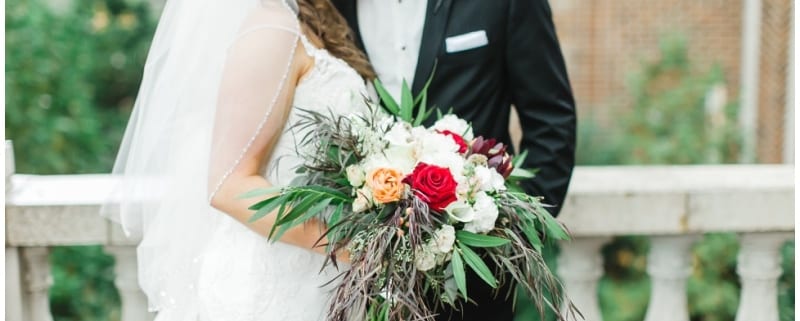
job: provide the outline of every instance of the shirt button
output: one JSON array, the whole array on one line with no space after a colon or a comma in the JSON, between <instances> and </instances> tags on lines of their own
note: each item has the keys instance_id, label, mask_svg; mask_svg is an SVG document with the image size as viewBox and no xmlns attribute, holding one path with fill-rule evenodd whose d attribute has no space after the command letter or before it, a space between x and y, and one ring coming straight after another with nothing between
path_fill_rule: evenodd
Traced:
<instances>
[{"instance_id":1,"label":"shirt button","mask_svg":"<svg viewBox=\"0 0 800 321\"><path fill-rule=\"evenodd\" d=\"M406 50L406 46L404 44L402 47L401 45L401 50L404 51Z\"/></svg>"}]
</instances>

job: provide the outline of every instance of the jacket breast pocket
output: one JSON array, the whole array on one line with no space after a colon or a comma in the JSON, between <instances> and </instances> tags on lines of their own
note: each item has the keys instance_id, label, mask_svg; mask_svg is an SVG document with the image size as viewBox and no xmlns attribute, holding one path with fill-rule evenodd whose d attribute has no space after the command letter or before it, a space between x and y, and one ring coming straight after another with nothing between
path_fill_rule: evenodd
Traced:
<instances>
[{"instance_id":1,"label":"jacket breast pocket","mask_svg":"<svg viewBox=\"0 0 800 321\"><path fill-rule=\"evenodd\" d=\"M467 63L475 63L488 58L490 50L490 40L485 30L475 31L446 37L444 43L443 53L440 59L442 63L452 63L456 64Z\"/></svg>"}]
</instances>

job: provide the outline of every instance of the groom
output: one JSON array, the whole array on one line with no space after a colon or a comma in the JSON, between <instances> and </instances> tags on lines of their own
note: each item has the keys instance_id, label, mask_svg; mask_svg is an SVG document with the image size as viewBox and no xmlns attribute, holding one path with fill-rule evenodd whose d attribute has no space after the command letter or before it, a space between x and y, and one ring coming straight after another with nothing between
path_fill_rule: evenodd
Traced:
<instances>
[{"instance_id":1,"label":"groom","mask_svg":"<svg viewBox=\"0 0 800 321\"><path fill-rule=\"evenodd\" d=\"M408 80L415 95L422 89L436 67L428 92L428 103L445 109L452 107L454 113L472 123L475 134L497 138L506 144L511 142L508 126L511 104L518 110L522 130L521 149L529 151L523 167L539 169L536 177L524 186L528 194L544 196L544 202L555 206L548 209L554 215L558 214L566 193L574 165L576 115L574 101L547 0L332 0L353 29L356 44L366 52L380 79L393 96L398 97L403 79ZM486 320L509 321L513 319L512 300L506 300L506 288L496 297L491 295L492 289L475 276L471 275L469 294L476 304L465 304L461 311L440 311L439 320Z\"/></svg>"}]
</instances>

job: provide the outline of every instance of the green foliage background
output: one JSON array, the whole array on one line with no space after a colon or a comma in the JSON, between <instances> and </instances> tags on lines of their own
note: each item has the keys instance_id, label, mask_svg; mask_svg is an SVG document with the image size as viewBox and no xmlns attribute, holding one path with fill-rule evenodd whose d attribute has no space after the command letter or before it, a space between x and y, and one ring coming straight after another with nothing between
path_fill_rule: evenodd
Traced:
<instances>
[{"instance_id":1,"label":"green foliage background","mask_svg":"<svg viewBox=\"0 0 800 321\"><path fill-rule=\"evenodd\" d=\"M155 17L142 0L83 0L61 10L51 10L44 0L6 1L6 137L14 141L18 172L42 174L92 173L109 171L137 90L148 46L155 27ZM726 85L720 68L692 65L685 46L686 42L679 36L664 36L659 60L642 62L640 70L629 78L630 100L612 127L593 122L591 115L579 114L578 164L582 165L735 163L739 141L735 127L736 103L727 104L721 113L723 121L711 126L704 107L707 93L713 88ZM56 321L119 320L119 297L113 285L113 261L99 246L54 248L51 257L55 282L50 294L52 310ZM733 320L738 304L739 283L734 269L738 244L735 234L707 234L694 246L693 272L688 285L691 319L695 321ZM605 321L642 321L649 298L650 284L645 272L645 259L649 244L645 236L626 236L617 238L603 249L606 274L601 278L599 296ZM792 320L794 316L794 244L789 242L782 250L784 274L779 283L781 320ZM534 320L533 311L523 303L517 320Z\"/></svg>"},{"instance_id":2,"label":"green foliage background","mask_svg":"<svg viewBox=\"0 0 800 321\"><path fill-rule=\"evenodd\" d=\"M154 30L155 22L147 5L140 1L106 0L80 0L61 10L51 10L43 0L6 1L6 88L6 138L14 141L17 173L60 174L109 172L137 91L145 58ZM52 250L51 259L55 284L50 291L52 311L57 321L119 320L119 296L113 284L113 259L98 246L81 247L57 247Z\"/></svg>"}]
</instances>

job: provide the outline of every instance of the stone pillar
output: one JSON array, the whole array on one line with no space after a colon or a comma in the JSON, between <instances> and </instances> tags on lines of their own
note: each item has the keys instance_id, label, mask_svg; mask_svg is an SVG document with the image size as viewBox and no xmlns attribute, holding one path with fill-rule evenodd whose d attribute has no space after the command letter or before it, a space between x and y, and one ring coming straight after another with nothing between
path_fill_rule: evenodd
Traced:
<instances>
[{"instance_id":1,"label":"stone pillar","mask_svg":"<svg viewBox=\"0 0 800 321\"><path fill-rule=\"evenodd\" d=\"M558 258L558 274L565 287L566 294L581 312L586 320L601 321L602 317L598 302L598 280L603 274L603 262L600 248L611 238L603 237L579 238L561 243L561 252Z\"/></svg>"},{"instance_id":2,"label":"stone pillar","mask_svg":"<svg viewBox=\"0 0 800 321\"><path fill-rule=\"evenodd\" d=\"M756 161L757 128L758 120L758 103L759 91L760 59L762 0L744 0L742 8L742 31L740 93L740 103L739 120L743 140L740 158L740 162L749 163Z\"/></svg>"},{"instance_id":3,"label":"stone pillar","mask_svg":"<svg viewBox=\"0 0 800 321\"><path fill-rule=\"evenodd\" d=\"M23 263L23 272L25 276L25 291L27 315L31 321L54 321L50 311L49 298L49 289L53 282L49 260L49 249L46 247L29 247L22 249Z\"/></svg>"},{"instance_id":4,"label":"stone pillar","mask_svg":"<svg viewBox=\"0 0 800 321\"><path fill-rule=\"evenodd\" d=\"M136 248L132 246L106 246L104 250L115 258L115 284L120 295L121 303L121 321L136 321L153 320L154 314L147 312L147 300L145 295L140 289L138 282L136 252Z\"/></svg>"},{"instance_id":5,"label":"stone pillar","mask_svg":"<svg viewBox=\"0 0 800 321\"><path fill-rule=\"evenodd\" d=\"M782 273L781 264L780 247L793 236L788 233L746 233L740 238L741 246L737 261L737 272L740 277L742 285L739 305L735 321L778 321L777 280Z\"/></svg>"},{"instance_id":6,"label":"stone pillar","mask_svg":"<svg viewBox=\"0 0 800 321\"><path fill-rule=\"evenodd\" d=\"M691 246L698 237L693 235L682 235L678 236L652 236L651 241L651 248L648 256L647 271L652 283L652 290L645 319L645 321L688 321L689 317L686 286L687 280L691 273Z\"/></svg>"}]
</instances>

